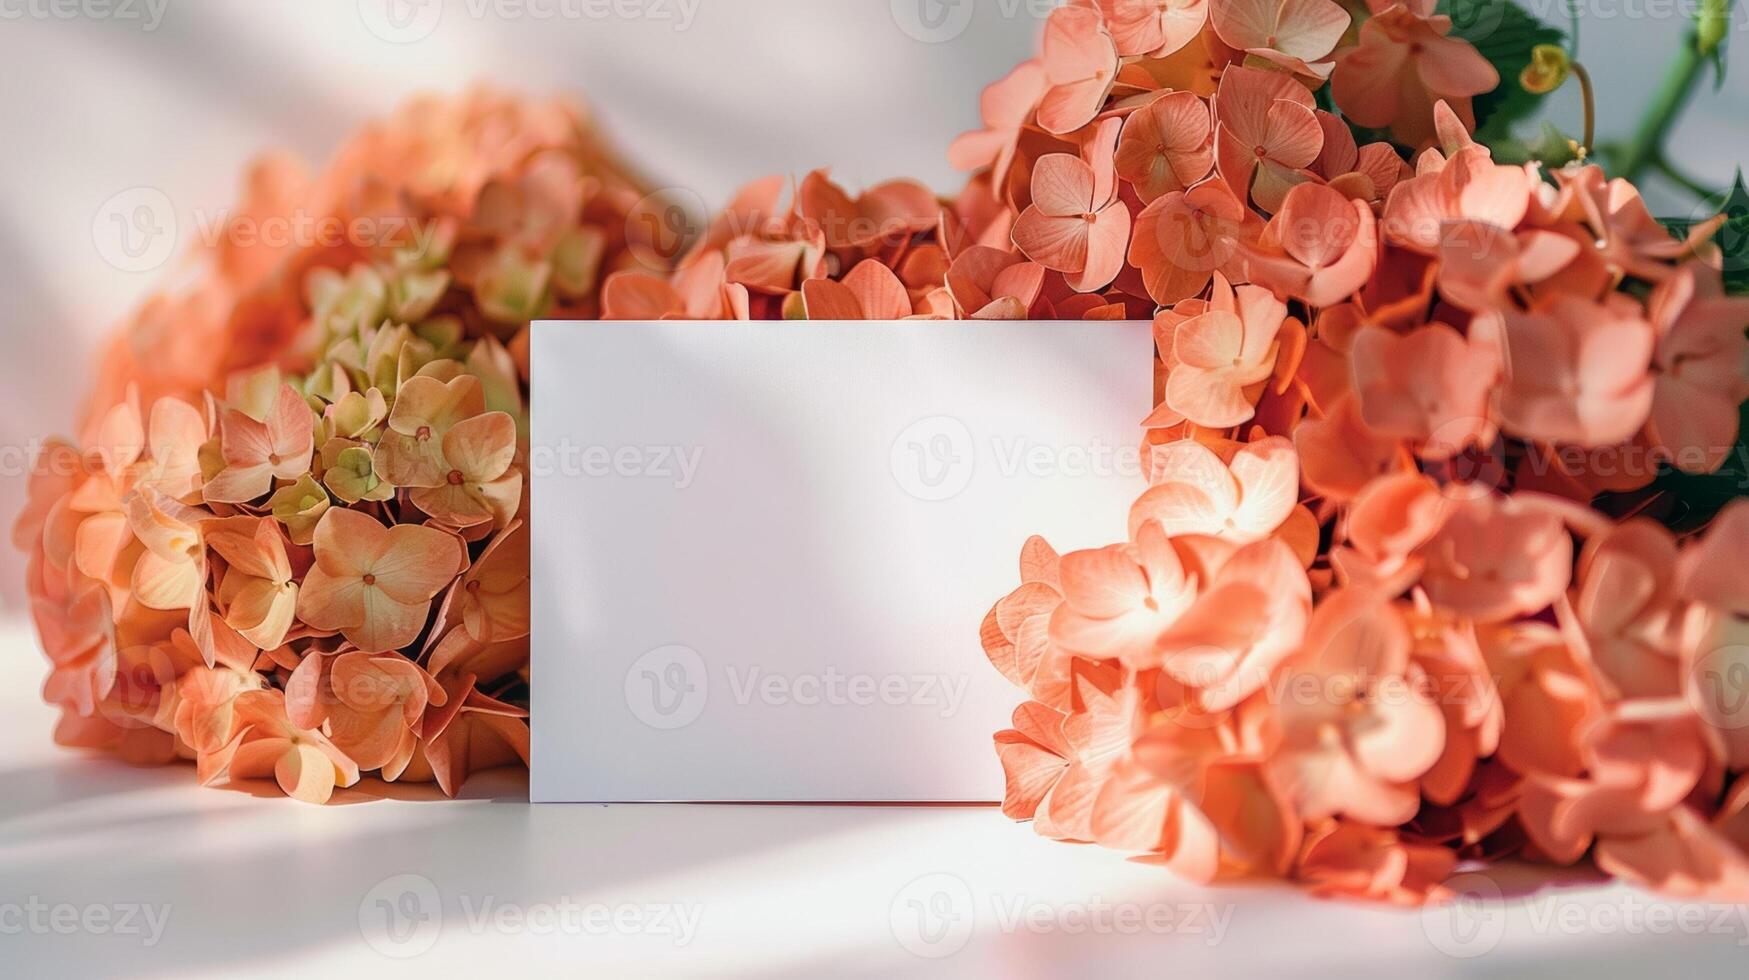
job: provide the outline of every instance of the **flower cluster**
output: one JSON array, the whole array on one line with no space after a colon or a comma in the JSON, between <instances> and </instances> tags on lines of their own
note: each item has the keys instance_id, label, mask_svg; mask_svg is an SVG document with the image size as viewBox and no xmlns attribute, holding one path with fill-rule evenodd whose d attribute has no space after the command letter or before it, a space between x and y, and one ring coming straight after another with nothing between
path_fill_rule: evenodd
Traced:
<instances>
[{"instance_id":1,"label":"flower cluster","mask_svg":"<svg viewBox=\"0 0 1749 980\"><path fill-rule=\"evenodd\" d=\"M1515 856L1599 868L1676 893L1741 900L1749 890L1749 583L1735 559L1749 547L1749 503L1698 512L1663 489L1670 475L1715 473L1738 446L1749 302L1725 294L1708 221L1675 238L1651 217L1634 186L1583 160L1544 173L1474 141L1475 99L1501 85L1500 73L1423 0L1344 6L1329 0L1074 0L1050 14L1039 53L983 92L983 126L948 148L969 183L950 201L907 179L851 193L823 172L750 184L713 220L678 237L570 111L481 96L419 103L361 137L315 181L280 163L257 168L240 218L298 208L346 217L397 216L421 234L364 247L212 248L194 291L150 303L111 352L83 445L47 453L19 528L64 743L110 746L139 761L194 757L203 777L274 775L289 794L317 800L366 773L440 781L527 754L526 322L536 316L632 319L1153 318L1157 405L1139 421L1148 471L1122 543L1060 555L1037 537L1022 547L1019 587L992 608L980 632L992 664L1026 696L995 748L1009 779L1004 810L1050 836L1151 853L1198 880L1248 872L1293 877L1317 891L1412 903L1434 898L1457 862Z\"/></svg>"},{"instance_id":2,"label":"flower cluster","mask_svg":"<svg viewBox=\"0 0 1749 980\"><path fill-rule=\"evenodd\" d=\"M452 795L471 770L528 760L527 325L532 318L594 318L603 274L635 263L637 186L599 147L579 111L476 91L454 99L420 99L362 133L313 179L279 158L257 166L231 225L295 216L349 233L305 242L226 233L193 258L195 286L149 302L109 350L80 447L56 443L39 459L13 540L28 553L31 608L51 669L43 694L63 711L57 741L110 749L141 763L195 759L201 780L270 777L291 797L319 802L371 772L386 780L434 781Z\"/></svg>"},{"instance_id":3,"label":"flower cluster","mask_svg":"<svg viewBox=\"0 0 1749 980\"><path fill-rule=\"evenodd\" d=\"M1375 0L1353 33L1349 11L1331 0L1101 0L1060 7L1047 22L1040 55L985 91L984 129L955 143L955 160L978 171L967 197L993 196L1003 207L979 266L1034 269L1029 281L1097 297L1053 310L1156 307L1158 405L1144 423L1148 482L1130 510L1128 541L1060 555L1038 537L1022 549L1019 587L993 606L981 629L989 659L1027 698L994 741L1008 780L1004 811L1048 836L1150 853L1196 880L1243 873L1291 877L1317 891L1416 904L1436 896L1457 862L1515 855L1566 865L1588 856L1606 872L1679 894L1741 901L1749 887L1749 656L1743 640L1749 585L1734 557L1749 549L1749 503L1729 504L1703 533L1682 541L1660 521L1659 473L1712 473L1737 443L1739 406L1749 394L1749 300L1724 296L1710 221L1678 240L1650 216L1634 186L1581 161L1553 171L1501 163L1472 138L1471 98L1496 87L1499 73L1422 1ZM986 314L1051 315L1026 296Z\"/></svg>"}]
</instances>

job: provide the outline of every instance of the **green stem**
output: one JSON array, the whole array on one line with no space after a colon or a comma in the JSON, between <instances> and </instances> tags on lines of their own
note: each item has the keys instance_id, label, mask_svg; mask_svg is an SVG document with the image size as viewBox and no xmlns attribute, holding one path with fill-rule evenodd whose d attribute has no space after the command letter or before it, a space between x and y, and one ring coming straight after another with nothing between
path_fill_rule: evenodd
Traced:
<instances>
[{"instance_id":1,"label":"green stem","mask_svg":"<svg viewBox=\"0 0 1749 980\"><path fill-rule=\"evenodd\" d=\"M1717 201L1723 197L1723 193L1702 184L1679 170L1660 155L1651 160L1651 166L1671 181L1703 201Z\"/></svg>"},{"instance_id":2,"label":"green stem","mask_svg":"<svg viewBox=\"0 0 1749 980\"><path fill-rule=\"evenodd\" d=\"M1636 180L1663 155L1663 146L1677 119L1689 101L1709 59L1713 57L1721 39L1719 25L1727 16L1734 0L1705 0L1700 18L1687 29L1676 57L1648 106L1632 139L1627 145L1620 160L1620 175L1631 181Z\"/></svg>"},{"instance_id":3,"label":"green stem","mask_svg":"<svg viewBox=\"0 0 1749 980\"><path fill-rule=\"evenodd\" d=\"M1572 61L1571 69L1580 84L1583 110L1583 138L1581 146L1587 155L1592 152L1595 135L1596 101L1591 77L1583 65L1577 61Z\"/></svg>"},{"instance_id":4,"label":"green stem","mask_svg":"<svg viewBox=\"0 0 1749 980\"><path fill-rule=\"evenodd\" d=\"M1640 124L1625 151L1621 161L1620 176L1635 182L1661 154L1663 145L1677 118L1691 97L1705 63L1698 49L1696 29L1690 28L1686 33L1681 47L1642 117Z\"/></svg>"}]
</instances>

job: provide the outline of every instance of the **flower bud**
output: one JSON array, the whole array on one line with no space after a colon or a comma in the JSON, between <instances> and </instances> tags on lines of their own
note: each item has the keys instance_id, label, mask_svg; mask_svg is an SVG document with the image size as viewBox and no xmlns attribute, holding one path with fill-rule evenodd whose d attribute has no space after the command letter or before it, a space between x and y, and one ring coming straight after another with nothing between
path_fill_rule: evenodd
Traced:
<instances>
[{"instance_id":1,"label":"flower bud","mask_svg":"<svg viewBox=\"0 0 1749 980\"><path fill-rule=\"evenodd\" d=\"M1532 59L1520 74L1520 84L1525 90L1534 94L1547 94L1559 88L1566 81L1571 69L1571 63L1567 53L1561 46L1550 44L1538 44L1532 50Z\"/></svg>"}]
</instances>

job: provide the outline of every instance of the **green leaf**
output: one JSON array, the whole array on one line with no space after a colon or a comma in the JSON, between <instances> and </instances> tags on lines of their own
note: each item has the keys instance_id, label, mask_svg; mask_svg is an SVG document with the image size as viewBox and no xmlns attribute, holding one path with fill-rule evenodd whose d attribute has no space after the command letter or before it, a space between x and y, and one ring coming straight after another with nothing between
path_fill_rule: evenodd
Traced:
<instances>
[{"instance_id":1,"label":"green leaf","mask_svg":"<svg viewBox=\"0 0 1749 980\"><path fill-rule=\"evenodd\" d=\"M1439 0L1437 11L1452 17L1453 27L1450 36L1470 42L1499 71L1500 83L1493 91L1474 97L1473 104L1477 125L1476 140L1488 144L1509 138L1512 124L1532 115L1545 96L1526 91L1519 83L1519 75L1530 62L1532 48L1539 44L1563 44L1566 35L1561 29L1545 24L1511 0Z\"/></svg>"},{"instance_id":2,"label":"green leaf","mask_svg":"<svg viewBox=\"0 0 1749 980\"><path fill-rule=\"evenodd\" d=\"M1738 439L1735 446L1716 472L1708 474L1689 474L1662 465L1652 489L1664 492L1673 498L1661 517L1662 522L1680 534L1704 526L1722 508L1736 498L1749 495L1749 445L1745 441L1749 436L1749 402L1740 407Z\"/></svg>"},{"instance_id":3,"label":"green leaf","mask_svg":"<svg viewBox=\"0 0 1749 980\"><path fill-rule=\"evenodd\" d=\"M1684 219L1660 219L1674 236L1685 237L1690 228L1719 214L1726 215L1726 221L1714 235L1712 241L1721 250L1723 279L1726 292L1735 295L1749 294L1749 189L1739 168L1729 193L1700 203L1691 217Z\"/></svg>"}]
</instances>

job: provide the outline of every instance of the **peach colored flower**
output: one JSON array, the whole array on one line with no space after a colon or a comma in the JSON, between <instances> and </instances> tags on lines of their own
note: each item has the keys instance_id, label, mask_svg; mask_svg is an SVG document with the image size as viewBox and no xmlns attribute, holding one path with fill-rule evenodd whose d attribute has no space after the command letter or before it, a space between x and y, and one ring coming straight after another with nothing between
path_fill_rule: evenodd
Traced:
<instances>
[{"instance_id":1,"label":"peach colored flower","mask_svg":"<svg viewBox=\"0 0 1749 980\"><path fill-rule=\"evenodd\" d=\"M228 410L220 422L220 445L225 467L204 486L203 491L206 500L216 503L243 503L257 499L273 489L275 480L294 481L308 473L313 458L315 417L304 397L289 385L282 385L267 415L259 420L235 409Z\"/></svg>"},{"instance_id":2,"label":"peach colored flower","mask_svg":"<svg viewBox=\"0 0 1749 980\"><path fill-rule=\"evenodd\" d=\"M376 654L352 651L334 657L326 675L327 686L315 704L314 718L323 725L333 745L364 770L381 770L385 780L396 781L412 761L427 706L443 707L448 694L419 666L396 653Z\"/></svg>"},{"instance_id":3,"label":"peach colored flower","mask_svg":"<svg viewBox=\"0 0 1749 980\"><path fill-rule=\"evenodd\" d=\"M1365 899L1415 907L1444 897L1447 891L1442 884L1457 865L1458 855L1450 849L1406 839L1394 829L1374 827L1354 820L1331 820L1309 831L1299 867L1299 875L1317 895Z\"/></svg>"},{"instance_id":4,"label":"peach colored flower","mask_svg":"<svg viewBox=\"0 0 1749 980\"><path fill-rule=\"evenodd\" d=\"M273 778L288 796L308 803L328 802L335 787L349 787L359 780L359 767L319 732L299 729L286 719L284 693L272 690L250 690L237 694L233 706L237 736L226 767L232 779Z\"/></svg>"},{"instance_id":5,"label":"peach colored flower","mask_svg":"<svg viewBox=\"0 0 1749 980\"><path fill-rule=\"evenodd\" d=\"M1119 60L1115 44L1098 11L1089 7L1063 6L1052 11L1046 23L1042 44L1042 63L1048 86L1038 107L1037 120L1042 129L1055 134L1071 133L1090 122L1103 107L1118 73Z\"/></svg>"},{"instance_id":6,"label":"peach colored flower","mask_svg":"<svg viewBox=\"0 0 1749 980\"><path fill-rule=\"evenodd\" d=\"M1602 871L1681 898L1742 904L1749 901L1749 863L1741 843L1732 842L1691 807L1680 806L1671 810L1660 824L1648 833L1634 836L1604 837L1597 842L1595 860Z\"/></svg>"},{"instance_id":7,"label":"peach colored flower","mask_svg":"<svg viewBox=\"0 0 1749 980\"><path fill-rule=\"evenodd\" d=\"M1176 325L1172 332L1172 359L1165 390L1165 404L1184 418L1208 428L1228 428L1253 418L1257 393L1246 391L1272 376L1277 361L1278 337L1286 317L1286 307L1266 289L1245 284L1236 290L1217 272L1207 310Z\"/></svg>"},{"instance_id":8,"label":"peach colored flower","mask_svg":"<svg viewBox=\"0 0 1749 980\"><path fill-rule=\"evenodd\" d=\"M1331 80L1333 96L1345 115L1356 124L1376 129L1388 128L1396 142L1420 147L1434 137L1433 106L1444 99L1462 119L1470 120L1470 97L1490 92L1501 82L1497 71L1469 42L1448 37L1452 26L1450 16L1432 14L1432 4L1424 0L1411 0L1381 9L1360 25L1359 44L1338 54Z\"/></svg>"},{"instance_id":9,"label":"peach colored flower","mask_svg":"<svg viewBox=\"0 0 1749 980\"><path fill-rule=\"evenodd\" d=\"M879 247L907 240L910 235L933 228L938 222L941 212L940 202L926 186L912 180L893 180L872 186L854 198L830 180L827 170L816 170L809 173L797 187L795 208L803 223L819 230L825 248L836 253Z\"/></svg>"},{"instance_id":10,"label":"peach colored flower","mask_svg":"<svg viewBox=\"0 0 1749 980\"><path fill-rule=\"evenodd\" d=\"M1277 211L1288 189L1304 180L1300 173L1318 159L1323 146L1323 131L1313 111L1315 104L1310 93L1289 75L1234 65L1222 75L1214 101L1216 166L1223 180L1237 192L1243 190L1265 213Z\"/></svg>"},{"instance_id":11,"label":"peach colored flower","mask_svg":"<svg viewBox=\"0 0 1749 980\"><path fill-rule=\"evenodd\" d=\"M1193 693L1198 709L1210 713L1229 710L1266 685L1279 664L1300 646L1312 608L1311 588L1301 561L1281 538L1265 538L1239 548L1213 568L1202 570L1210 575L1201 594L1160 637L1151 656L1139 662L1141 666L1159 665L1164 672Z\"/></svg>"},{"instance_id":12,"label":"peach colored flower","mask_svg":"<svg viewBox=\"0 0 1749 980\"><path fill-rule=\"evenodd\" d=\"M879 320L902 319L913 315L913 306L904 285L888 267L875 259L867 259L857 264L841 281L826 279L810 279L803 283L801 289L808 320Z\"/></svg>"},{"instance_id":13,"label":"peach colored flower","mask_svg":"<svg viewBox=\"0 0 1749 980\"><path fill-rule=\"evenodd\" d=\"M1655 339L1654 328L1638 315L1615 306L1601 306L1573 296L1559 296L1546 306L1529 312L1505 311L1506 364L1499 408L1505 427L1527 438L1590 447L1626 442L1649 418L1656 384L1649 370Z\"/></svg>"},{"instance_id":14,"label":"peach colored flower","mask_svg":"<svg viewBox=\"0 0 1749 980\"><path fill-rule=\"evenodd\" d=\"M224 621L257 647L270 650L281 646L293 625L300 590L277 521L268 518L257 519L244 516L210 522L205 535L207 547L224 559L227 566L216 598L225 610Z\"/></svg>"},{"instance_id":15,"label":"peach colored flower","mask_svg":"<svg viewBox=\"0 0 1749 980\"><path fill-rule=\"evenodd\" d=\"M515 515L522 499L523 473L516 465L517 437L515 420L505 412L489 412L456 422L441 436L439 469L444 471L441 483L434 487L418 486L410 492L411 503L439 523L463 529L489 523L494 527L504 527Z\"/></svg>"},{"instance_id":16,"label":"peach colored flower","mask_svg":"<svg viewBox=\"0 0 1749 980\"><path fill-rule=\"evenodd\" d=\"M1433 603L1485 623L1539 612L1560 597L1569 583L1573 554L1572 539L1560 516L1520 498L1483 493L1447 496L1443 524L1418 552L1425 563L1421 581Z\"/></svg>"},{"instance_id":17,"label":"peach colored flower","mask_svg":"<svg viewBox=\"0 0 1749 980\"><path fill-rule=\"evenodd\" d=\"M478 378L463 373L446 382L426 376L414 376L401 385L375 455L377 471L382 479L396 486L419 487L439 487L446 484L450 468L442 456L443 441L452 427L461 421L481 415L485 410L484 390Z\"/></svg>"},{"instance_id":18,"label":"peach colored flower","mask_svg":"<svg viewBox=\"0 0 1749 980\"><path fill-rule=\"evenodd\" d=\"M1681 266L1654 289L1648 303L1648 314L1656 337L1651 366L1654 387L1648 425L1650 440L1665 453L1676 468L1691 472L1712 472L1720 466L1738 440L1739 406L1749 398L1749 379L1745 378L1744 364L1749 362L1749 343L1742 326L1749 321L1749 298L1725 297L1717 270L1696 261Z\"/></svg>"},{"instance_id":19,"label":"peach colored flower","mask_svg":"<svg viewBox=\"0 0 1749 980\"><path fill-rule=\"evenodd\" d=\"M77 448L61 440L46 440L32 462L26 481L26 502L11 524L11 542L17 550L34 554L43 547L51 513L69 511L71 496L93 476L91 469Z\"/></svg>"},{"instance_id":20,"label":"peach colored flower","mask_svg":"<svg viewBox=\"0 0 1749 980\"><path fill-rule=\"evenodd\" d=\"M456 583L453 604L468 635L478 643L499 643L524 637L530 631L529 586L530 535L528 523L516 521L499 533ZM495 679L484 675L481 680Z\"/></svg>"},{"instance_id":21,"label":"peach colored flower","mask_svg":"<svg viewBox=\"0 0 1749 980\"><path fill-rule=\"evenodd\" d=\"M424 628L432 600L462 571L467 556L459 541L448 533L424 526L403 524L388 528L366 514L334 508L318 524L315 541L315 563L304 580L297 606L298 617L317 630L339 631L366 653L393 650L410 645Z\"/></svg>"},{"instance_id":22,"label":"peach colored flower","mask_svg":"<svg viewBox=\"0 0 1749 980\"><path fill-rule=\"evenodd\" d=\"M1157 304L1171 304L1197 295L1207 286L1215 272L1239 261L1240 245L1254 216L1226 184L1218 178L1204 182L1184 192L1170 192L1152 202L1138 214L1128 254L1129 261L1141 271L1147 293Z\"/></svg>"},{"instance_id":23,"label":"peach colored flower","mask_svg":"<svg viewBox=\"0 0 1749 980\"><path fill-rule=\"evenodd\" d=\"M198 779L202 785L209 785L222 775L238 743L235 707L238 694L264 688L264 680L254 671L197 665L181 676L177 683L174 713L174 729L178 737L196 753Z\"/></svg>"},{"instance_id":24,"label":"peach colored flower","mask_svg":"<svg viewBox=\"0 0 1749 980\"><path fill-rule=\"evenodd\" d=\"M32 620L49 661L49 673L42 687L44 701L66 707L81 716L92 716L115 685L117 668L114 613L105 588L88 580L78 581L40 559L34 563L30 585Z\"/></svg>"},{"instance_id":25,"label":"peach colored flower","mask_svg":"<svg viewBox=\"0 0 1749 980\"><path fill-rule=\"evenodd\" d=\"M1268 536L1286 520L1298 500L1298 460L1290 442L1282 437L1269 437L1241 447L1227 464L1208 447L1189 439L1154 448L1152 461L1153 485L1133 503L1128 521L1134 539L1149 522L1158 522L1169 538L1189 534L1223 537L1241 545Z\"/></svg>"},{"instance_id":26,"label":"peach colored flower","mask_svg":"<svg viewBox=\"0 0 1749 980\"><path fill-rule=\"evenodd\" d=\"M1607 693L1612 697L1673 697L1681 692L1678 632L1683 622L1674 587L1677 548L1669 532L1651 520L1637 519L1612 527L1606 535L1588 541L1580 556L1572 605Z\"/></svg>"},{"instance_id":27,"label":"peach colored flower","mask_svg":"<svg viewBox=\"0 0 1749 980\"><path fill-rule=\"evenodd\" d=\"M1557 864L1572 864L1598 839L1639 838L1668 826L1670 812L1679 809L1705 773L1709 760L1702 724L1682 698L1628 700L1614 704L1581 732L1584 777L1537 776L1526 781L1519 808L1520 823L1540 851Z\"/></svg>"},{"instance_id":28,"label":"peach colored flower","mask_svg":"<svg viewBox=\"0 0 1749 980\"><path fill-rule=\"evenodd\" d=\"M1399 610L1369 590L1345 589L1326 597L1313 615L1304 650L1287 665L1278 711L1283 747L1267 763L1305 819L1317 820L1341 814L1372 824L1390 826L1406 822L1419 808L1418 780L1436 763L1444 747L1444 717L1430 695L1421 669L1410 657L1412 636Z\"/></svg>"},{"instance_id":29,"label":"peach colored flower","mask_svg":"<svg viewBox=\"0 0 1749 980\"><path fill-rule=\"evenodd\" d=\"M1371 277L1379 259L1379 242L1375 220L1369 204L1349 199L1332 187L1307 182L1289 189L1256 244L1243 250L1252 281L1272 289L1279 295L1297 297L1315 308L1343 302L1359 290Z\"/></svg>"},{"instance_id":30,"label":"peach colored flower","mask_svg":"<svg viewBox=\"0 0 1749 980\"><path fill-rule=\"evenodd\" d=\"M1716 606L1689 606L1681 623L1676 652L1680 676L1675 686L1710 730L1716 754L1727 768L1736 771L1749 767L1749 697L1745 696L1744 679L1749 671L1749 626L1741 617ZM1732 535L1741 546L1743 534ZM1717 535L1717 529L1709 529L1709 535ZM1654 605L1651 611L1654 616L1658 610ZM1653 668L1665 665L1658 661Z\"/></svg>"},{"instance_id":31,"label":"peach colored flower","mask_svg":"<svg viewBox=\"0 0 1749 980\"><path fill-rule=\"evenodd\" d=\"M986 87L980 96L980 110L985 129L962 134L949 145L948 159L956 169L969 170L990 166L992 183L999 187L1005 185L1021 134L1046 90L1048 84L1042 62L1032 59L1020 64L1006 76Z\"/></svg>"},{"instance_id":32,"label":"peach colored flower","mask_svg":"<svg viewBox=\"0 0 1749 980\"><path fill-rule=\"evenodd\" d=\"M736 295L745 302L746 286L726 282L727 260L720 250L697 253L666 278L638 270L623 270L611 274L602 286L602 318L614 320L723 319L733 317Z\"/></svg>"},{"instance_id":33,"label":"peach colored flower","mask_svg":"<svg viewBox=\"0 0 1749 980\"><path fill-rule=\"evenodd\" d=\"M1345 540L1330 550L1331 563L1345 584L1366 586L1386 595L1400 594L1418 579L1426 562L1417 552L1439 529L1448 511L1445 498L1432 479L1412 469L1378 476L1362 486L1352 499L1343 531Z\"/></svg>"},{"instance_id":34,"label":"peach colored flower","mask_svg":"<svg viewBox=\"0 0 1749 980\"><path fill-rule=\"evenodd\" d=\"M1653 282L1661 281L1671 270L1673 263L1693 254L1712 235L1722 217L1697 224L1686 240L1678 240L1652 215L1635 185L1621 178L1607 179L1601 168L1594 164L1581 167L1569 167L1554 171L1555 178L1574 203L1575 217L1588 227L1600 259L1614 277L1625 275Z\"/></svg>"},{"instance_id":35,"label":"peach colored flower","mask_svg":"<svg viewBox=\"0 0 1749 980\"><path fill-rule=\"evenodd\" d=\"M1436 170L1421 172L1396 186L1387 200L1382 223L1387 240L1430 256L1439 254L1449 221L1474 221L1507 231L1517 230L1529 211L1540 180L1534 168L1494 164L1486 148L1472 143L1459 149Z\"/></svg>"},{"instance_id":36,"label":"peach colored flower","mask_svg":"<svg viewBox=\"0 0 1749 980\"><path fill-rule=\"evenodd\" d=\"M1282 875L1291 867L1302 840L1302 826L1268 772L1256 761L1265 751L1251 721L1230 715L1192 726L1170 721L1155 725L1137 738L1128 756L1117 763L1095 800L1091 823L1096 840L1104 846L1157 853L1174 873L1196 882L1209 882L1224 874L1251 872Z\"/></svg>"},{"instance_id":37,"label":"peach colored flower","mask_svg":"<svg viewBox=\"0 0 1749 980\"><path fill-rule=\"evenodd\" d=\"M1445 722L1444 746L1439 759L1421 778L1421 795L1438 806L1452 806L1464 801L1481 762L1496 753L1505 721L1500 696L1472 625L1416 599L1416 603L1405 613L1413 638L1412 656L1427 678Z\"/></svg>"},{"instance_id":38,"label":"peach colored flower","mask_svg":"<svg viewBox=\"0 0 1749 980\"><path fill-rule=\"evenodd\" d=\"M1049 633L1051 618L1062 601L1059 554L1042 538L1034 535L1023 545L1020 562L1022 584L997 603L984 618L980 632L982 645L993 666L1017 687L1054 708L1070 706L1069 672L1071 656L1051 643Z\"/></svg>"},{"instance_id":39,"label":"peach colored flower","mask_svg":"<svg viewBox=\"0 0 1749 980\"><path fill-rule=\"evenodd\" d=\"M1142 728L1141 694L1133 685L1125 684L1123 672L1113 663L1096 664L1083 660L1075 662L1069 681L1076 710L1064 719L1062 734L1068 750L1066 766L1034 813L1034 830L1041 835L1061 840L1091 841L1097 839L1093 823L1097 799L1115 767L1119 766Z\"/></svg>"},{"instance_id":40,"label":"peach colored flower","mask_svg":"<svg viewBox=\"0 0 1749 980\"><path fill-rule=\"evenodd\" d=\"M1063 272L1076 291L1087 292L1103 288L1121 271L1132 222L1128 208L1116 195L1116 180L1108 168L1101 172L1079 158L1068 154L1049 154L1037 161L1032 174L1032 204L1017 218L1013 231L1014 244L1031 259L1047 268Z\"/></svg>"},{"instance_id":41,"label":"peach colored flower","mask_svg":"<svg viewBox=\"0 0 1749 980\"><path fill-rule=\"evenodd\" d=\"M131 584L133 599L150 608L168 610L190 608L204 599L207 577L206 553L202 538L202 525L213 516L209 512L185 506L150 489L132 494L127 500L128 526L145 548L133 565Z\"/></svg>"},{"instance_id":42,"label":"peach colored flower","mask_svg":"<svg viewBox=\"0 0 1749 980\"><path fill-rule=\"evenodd\" d=\"M1065 714L1041 703L1029 701L1017 706L1012 715L1011 728L997 733L995 737L996 750L1005 774L1005 790L1001 811L1012 820L1031 820L1069 767L1072 750L1063 731Z\"/></svg>"},{"instance_id":43,"label":"peach colored flower","mask_svg":"<svg viewBox=\"0 0 1749 980\"><path fill-rule=\"evenodd\" d=\"M1377 433L1418 443L1418 454L1429 460L1444 460L1472 445L1484 443L1490 437L1489 398L1500 370L1500 353L1485 344L1464 336L1446 324L1432 323L1403 334L1375 326L1364 326L1354 337L1351 353L1354 389L1365 424Z\"/></svg>"},{"instance_id":44,"label":"peach colored flower","mask_svg":"<svg viewBox=\"0 0 1749 980\"><path fill-rule=\"evenodd\" d=\"M1457 306L1474 311L1501 309L1511 305L1513 287L1534 285L1549 279L1571 264L1581 253L1581 243L1563 232L1535 229L1512 232L1483 221L1459 220L1445 222L1440 233L1438 285L1442 297Z\"/></svg>"},{"instance_id":45,"label":"peach colored flower","mask_svg":"<svg viewBox=\"0 0 1749 980\"><path fill-rule=\"evenodd\" d=\"M1358 400L1344 393L1322 418L1306 418L1294 428L1293 437L1302 468L1301 479L1307 488L1338 504L1350 501L1375 478L1409 468L1412 464L1399 440L1382 435L1363 421Z\"/></svg>"},{"instance_id":46,"label":"peach colored flower","mask_svg":"<svg viewBox=\"0 0 1749 980\"><path fill-rule=\"evenodd\" d=\"M210 437L208 421L201 412L187 403L173 398L162 398L151 406L146 433L148 458L137 460L133 465L128 484L136 488L149 488L184 503L199 503L202 480L200 450Z\"/></svg>"},{"instance_id":47,"label":"peach colored flower","mask_svg":"<svg viewBox=\"0 0 1749 980\"><path fill-rule=\"evenodd\" d=\"M1026 317L1041 293L1045 271L1044 267L1014 252L982 245L972 245L955 257L944 278L960 315L974 319L1021 319Z\"/></svg>"},{"instance_id":48,"label":"peach colored flower","mask_svg":"<svg viewBox=\"0 0 1749 980\"><path fill-rule=\"evenodd\" d=\"M1480 628L1479 642L1502 699L1504 723L1498 750L1499 759L1514 771L1526 775L1579 776L1587 765L1582 752L1582 736L1602 710L1602 701L1587 665L1583 664L1557 628L1545 622L1532 620Z\"/></svg>"},{"instance_id":49,"label":"peach colored flower","mask_svg":"<svg viewBox=\"0 0 1749 980\"><path fill-rule=\"evenodd\" d=\"M471 772L509 764L518 760L527 767L531 750L528 711L485 695L474 686L474 677L463 677L448 688L447 701L441 707L428 708L423 724L421 754L433 778L446 795L454 797Z\"/></svg>"},{"instance_id":50,"label":"peach colored flower","mask_svg":"<svg viewBox=\"0 0 1749 980\"><path fill-rule=\"evenodd\" d=\"M1749 567L1734 558L1749 542L1749 501L1737 498L1726 504L1715 517L1698 541L1682 551L1677 560L1677 589L1684 598L1742 618L1749 618Z\"/></svg>"},{"instance_id":51,"label":"peach colored flower","mask_svg":"<svg viewBox=\"0 0 1749 980\"><path fill-rule=\"evenodd\" d=\"M1125 57L1141 55L1153 58L1165 58L1197 39L1202 31L1208 15L1209 0L1097 0L1097 5L1115 42L1118 54Z\"/></svg>"},{"instance_id":52,"label":"peach colored flower","mask_svg":"<svg viewBox=\"0 0 1749 980\"><path fill-rule=\"evenodd\" d=\"M1051 615L1049 639L1059 649L1093 659L1118 659L1131 668L1152 659L1157 640L1196 597L1196 583L1186 575L1178 556L1158 523L1149 523L1140 528L1135 543L1064 554L1059 571L1063 601Z\"/></svg>"},{"instance_id":53,"label":"peach colored flower","mask_svg":"<svg viewBox=\"0 0 1749 980\"><path fill-rule=\"evenodd\" d=\"M1332 63L1325 61L1350 25L1351 17L1340 5L1330 0L1209 0L1209 22L1226 45L1262 59L1289 71L1322 79L1330 74Z\"/></svg>"},{"instance_id":54,"label":"peach colored flower","mask_svg":"<svg viewBox=\"0 0 1749 980\"><path fill-rule=\"evenodd\" d=\"M1395 185L1413 174L1391 143L1381 141L1359 146L1349 125L1338 116L1320 109L1314 111L1323 134L1323 147L1309 170L1351 199L1377 205L1386 199Z\"/></svg>"},{"instance_id":55,"label":"peach colored flower","mask_svg":"<svg viewBox=\"0 0 1749 980\"><path fill-rule=\"evenodd\" d=\"M1144 202L1151 202L1170 192L1187 190L1207 176L1213 165L1213 120L1208 104L1192 92L1166 92L1131 113L1124 122L1114 161L1118 177L1132 184L1138 197Z\"/></svg>"}]
</instances>

